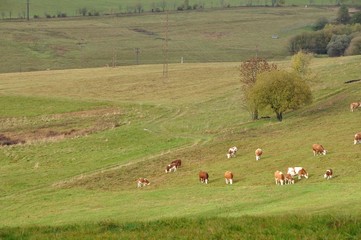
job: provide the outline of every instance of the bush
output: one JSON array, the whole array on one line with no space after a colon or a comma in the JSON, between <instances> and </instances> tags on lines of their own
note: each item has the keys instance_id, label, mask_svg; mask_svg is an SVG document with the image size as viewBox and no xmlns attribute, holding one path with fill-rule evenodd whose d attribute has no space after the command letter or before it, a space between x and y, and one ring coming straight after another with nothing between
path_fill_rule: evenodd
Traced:
<instances>
[{"instance_id":1,"label":"bush","mask_svg":"<svg viewBox=\"0 0 361 240\"><path fill-rule=\"evenodd\" d=\"M333 35L328 45L327 46L327 54L331 57L342 56L349 45L351 40L350 36L344 35Z\"/></svg>"},{"instance_id":2,"label":"bush","mask_svg":"<svg viewBox=\"0 0 361 240\"><path fill-rule=\"evenodd\" d=\"M348 47L345 52L345 55L361 55L361 34L360 36L354 37L351 41Z\"/></svg>"},{"instance_id":3,"label":"bush","mask_svg":"<svg viewBox=\"0 0 361 240\"><path fill-rule=\"evenodd\" d=\"M360 23L361 25L361 11L360 11L356 13L352 16L351 20L351 23Z\"/></svg>"},{"instance_id":4,"label":"bush","mask_svg":"<svg viewBox=\"0 0 361 240\"><path fill-rule=\"evenodd\" d=\"M326 47L330 40L332 35L328 32L324 31L316 31L318 32L307 33L303 33L294 37L290 39L289 47L289 51L292 55L300 51L312 52L313 53L320 54L324 54L328 53Z\"/></svg>"},{"instance_id":5,"label":"bush","mask_svg":"<svg viewBox=\"0 0 361 240\"><path fill-rule=\"evenodd\" d=\"M323 29L326 25L327 23L328 25L328 21L326 17L321 17L315 22L317 23L313 24L312 29L316 31L319 30Z\"/></svg>"}]
</instances>

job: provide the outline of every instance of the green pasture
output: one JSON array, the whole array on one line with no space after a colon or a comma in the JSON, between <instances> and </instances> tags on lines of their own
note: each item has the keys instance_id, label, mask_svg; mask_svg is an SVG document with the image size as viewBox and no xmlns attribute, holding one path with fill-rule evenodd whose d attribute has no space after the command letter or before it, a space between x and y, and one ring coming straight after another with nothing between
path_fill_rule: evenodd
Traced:
<instances>
[{"instance_id":1,"label":"green pasture","mask_svg":"<svg viewBox=\"0 0 361 240\"><path fill-rule=\"evenodd\" d=\"M256 55L272 60L283 60L289 57L288 42L291 37L303 31L310 31L312 25L321 17L325 17L331 20L336 17L336 10L331 8L309 7L287 7L277 8L256 7L248 8L213 9L205 11L194 11L172 12L168 13L168 28L166 22L166 14L162 13L127 16L107 16L87 18L45 19L34 19L30 21L0 21L0 62L0 72L23 72L45 70L76 69L84 68L149 64L184 63L240 62ZM162 66L155 68L162 73ZM165 42L166 34L169 41Z\"/></svg>"},{"instance_id":2,"label":"green pasture","mask_svg":"<svg viewBox=\"0 0 361 240\"><path fill-rule=\"evenodd\" d=\"M79 135L33 140L20 145L0 147L0 238L9 239L82 239L134 239L138 238L157 239L205 239L204 233L213 239L323 239L322 234L332 234L328 239L359 239L361 214L358 203L360 198L360 145L353 145L353 135L359 131L360 111L350 112L348 103L360 100L361 82L345 84L348 80L360 79L360 56L335 58L314 58L311 64L314 77L310 83L315 101L305 108L285 114L283 122L278 122L272 112L261 112L261 116L272 117L250 122L250 116L242 104L238 75L239 62L225 63L169 64L169 78L162 77L162 65L148 65L66 70L53 70L23 73L0 73L0 104L6 108L1 111L1 133L10 136L30 138L42 131L65 132L75 130ZM296 180L295 185L275 186L273 176L275 170L286 171L288 166L306 167L310 175L309 179ZM173 173L164 173L164 166L176 158L182 159L182 167ZM329 152L326 156L313 156L311 148L312 143L322 143ZM211 177L208 185L198 183L198 170L206 170ZM233 185L226 185L222 174L227 170L231 170L235 176ZM146 176L152 183L146 187L137 189L135 179ZM236 158L226 159L228 147L235 145L239 148ZM334 179L324 181L323 174L328 167L334 169ZM259 147L265 150L261 160L255 161L254 150ZM275 61L282 69L289 69L289 60ZM170 231L172 224L177 225L174 232Z\"/></svg>"}]
</instances>

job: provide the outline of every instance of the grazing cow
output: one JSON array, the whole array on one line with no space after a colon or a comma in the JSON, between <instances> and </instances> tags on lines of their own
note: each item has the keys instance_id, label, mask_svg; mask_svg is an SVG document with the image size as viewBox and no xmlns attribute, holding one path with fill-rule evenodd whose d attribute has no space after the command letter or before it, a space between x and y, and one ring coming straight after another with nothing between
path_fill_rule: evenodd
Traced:
<instances>
[{"instance_id":1,"label":"grazing cow","mask_svg":"<svg viewBox=\"0 0 361 240\"><path fill-rule=\"evenodd\" d=\"M314 155L314 156L321 154L326 155L327 151L328 150L325 150L323 146L320 144L313 144L312 147Z\"/></svg>"},{"instance_id":2,"label":"grazing cow","mask_svg":"<svg viewBox=\"0 0 361 240\"><path fill-rule=\"evenodd\" d=\"M208 184L209 178L209 176L207 172L201 171L199 173L199 179L201 183L203 183Z\"/></svg>"},{"instance_id":3,"label":"grazing cow","mask_svg":"<svg viewBox=\"0 0 361 240\"><path fill-rule=\"evenodd\" d=\"M356 133L354 137L354 144L358 144L357 143L361 142L361 133Z\"/></svg>"},{"instance_id":4,"label":"grazing cow","mask_svg":"<svg viewBox=\"0 0 361 240\"><path fill-rule=\"evenodd\" d=\"M333 174L333 173L332 169L328 169L324 175L324 178L328 180L328 179L332 178Z\"/></svg>"},{"instance_id":5,"label":"grazing cow","mask_svg":"<svg viewBox=\"0 0 361 240\"><path fill-rule=\"evenodd\" d=\"M238 150L236 146L229 148L227 155L227 158L235 157L236 155L236 153Z\"/></svg>"},{"instance_id":6,"label":"grazing cow","mask_svg":"<svg viewBox=\"0 0 361 240\"><path fill-rule=\"evenodd\" d=\"M177 167L177 168L181 166L181 160L179 159L175 160L174 159L171 163L171 164L175 164Z\"/></svg>"},{"instance_id":7,"label":"grazing cow","mask_svg":"<svg viewBox=\"0 0 361 240\"><path fill-rule=\"evenodd\" d=\"M165 169L165 171L166 173L171 172L173 172L171 171L175 172L177 168L177 164L175 163L170 163L172 164L168 164Z\"/></svg>"},{"instance_id":8,"label":"grazing cow","mask_svg":"<svg viewBox=\"0 0 361 240\"><path fill-rule=\"evenodd\" d=\"M255 150L256 159L257 161L260 160L261 156L263 153L262 149L259 148Z\"/></svg>"},{"instance_id":9,"label":"grazing cow","mask_svg":"<svg viewBox=\"0 0 361 240\"><path fill-rule=\"evenodd\" d=\"M275 180L276 185L279 185L277 184L283 185L284 183L285 178L283 173L277 170L274 174Z\"/></svg>"},{"instance_id":10,"label":"grazing cow","mask_svg":"<svg viewBox=\"0 0 361 240\"><path fill-rule=\"evenodd\" d=\"M233 173L229 171L226 171L224 175L226 184L230 183L232 186L233 182Z\"/></svg>"},{"instance_id":11,"label":"grazing cow","mask_svg":"<svg viewBox=\"0 0 361 240\"><path fill-rule=\"evenodd\" d=\"M361 107L361 102L354 102L350 104L350 111L352 112L357 108Z\"/></svg>"},{"instance_id":12,"label":"grazing cow","mask_svg":"<svg viewBox=\"0 0 361 240\"><path fill-rule=\"evenodd\" d=\"M292 175L288 173L285 175L285 184L294 184L294 179Z\"/></svg>"},{"instance_id":13,"label":"grazing cow","mask_svg":"<svg viewBox=\"0 0 361 240\"><path fill-rule=\"evenodd\" d=\"M151 184L150 183L148 179L144 178L139 178L137 181L137 185L138 189L140 187L146 186Z\"/></svg>"},{"instance_id":14,"label":"grazing cow","mask_svg":"<svg viewBox=\"0 0 361 240\"><path fill-rule=\"evenodd\" d=\"M306 170L302 167L289 167L287 173L291 175L293 178L296 175L298 175L298 179L302 179L300 178L303 177L307 179L308 179L308 174Z\"/></svg>"}]
</instances>

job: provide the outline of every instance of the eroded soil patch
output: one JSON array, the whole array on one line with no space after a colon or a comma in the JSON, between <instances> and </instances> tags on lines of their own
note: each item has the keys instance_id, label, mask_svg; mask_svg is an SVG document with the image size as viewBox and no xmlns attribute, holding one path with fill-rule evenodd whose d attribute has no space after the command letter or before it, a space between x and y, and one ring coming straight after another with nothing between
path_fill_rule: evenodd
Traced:
<instances>
[{"instance_id":1,"label":"eroded soil patch","mask_svg":"<svg viewBox=\"0 0 361 240\"><path fill-rule=\"evenodd\" d=\"M66 138L72 138L82 136L101 131L117 127L123 124L121 121L121 113L119 109L113 108L108 108L104 109L100 109L67 113L33 117L9 118L4 118L0 119L0 146L4 146L28 143L39 141L54 141Z\"/></svg>"}]
</instances>

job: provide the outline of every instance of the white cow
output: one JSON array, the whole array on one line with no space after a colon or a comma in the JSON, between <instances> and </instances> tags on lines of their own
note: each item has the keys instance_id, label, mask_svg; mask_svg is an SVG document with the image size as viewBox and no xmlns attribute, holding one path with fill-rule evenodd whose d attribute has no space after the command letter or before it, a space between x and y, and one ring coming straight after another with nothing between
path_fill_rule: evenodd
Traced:
<instances>
[{"instance_id":1,"label":"white cow","mask_svg":"<svg viewBox=\"0 0 361 240\"><path fill-rule=\"evenodd\" d=\"M236 146L229 148L227 155L227 158L235 157L238 150Z\"/></svg>"}]
</instances>

